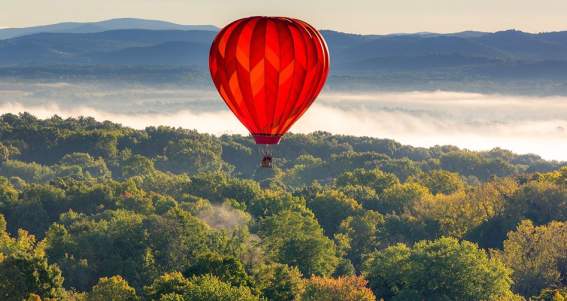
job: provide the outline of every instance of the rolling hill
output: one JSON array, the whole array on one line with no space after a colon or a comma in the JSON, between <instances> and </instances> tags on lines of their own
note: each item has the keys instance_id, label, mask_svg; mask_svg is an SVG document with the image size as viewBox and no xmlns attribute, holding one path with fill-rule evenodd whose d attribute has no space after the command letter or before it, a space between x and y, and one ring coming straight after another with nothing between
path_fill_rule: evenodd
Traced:
<instances>
[{"instance_id":1,"label":"rolling hill","mask_svg":"<svg viewBox=\"0 0 567 301\"><path fill-rule=\"evenodd\" d=\"M137 65L156 64L189 64L193 62L202 63L195 58L201 58L207 54L209 46L216 33L212 31L150 30L114 30L95 33L44 33L36 34L0 41L0 65L8 66L21 65L80 64L119 64L122 58L128 58L125 63ZM177 60L168 61L168 55L171 51L166 45L175 45L179 52L186 52L188 60L184 62ZM195 57L188 57L189 53Z\"/></svg>"},{"instance_id":2,"label":"rolling hill","mask_svg":"<svg viewBox=\"0 0 567 301\"><path fill-rule=\"evenodd\" d=\"M133 18L120 18L96 22L66 22L49 25L37 26L22 28L14 28L0 29L0 40L38 33L92 33L112 30L131 29L164 30L193 30L218 31L217 27L210 25L182 25L164 21L139 19Z\"/></svg>"},{"instance_id":3,"label":"rolling hill","mask_svg":"<svg viewBox=\"0 0 567 301\"><path fill-rule=\"evenodd\" d=\"M328 44L332 59L332 76L343 76L368 79L369 83L378 80L382 83L390 81L420 81L424 83L434 80L467 81L473 79L493 80L508 79L567 80L567 32L557 32L533 34L512 30L490 33L471 31L448 34L424 33L380 35L362 35L323 30L323 34ZM19 34L30 33L26 35L0 40L0 68L41 67L57 65L81 66L152 66L191 67L197 70L206 70L208 63L207 57L210 45L217 31L213 26L188 26L159 21L132 19L117 19L102 22L88 23L61 23L40 28L36 27L20 29ZM11 31L0 30L0 35Z\"/></svg>"}]
</instances>

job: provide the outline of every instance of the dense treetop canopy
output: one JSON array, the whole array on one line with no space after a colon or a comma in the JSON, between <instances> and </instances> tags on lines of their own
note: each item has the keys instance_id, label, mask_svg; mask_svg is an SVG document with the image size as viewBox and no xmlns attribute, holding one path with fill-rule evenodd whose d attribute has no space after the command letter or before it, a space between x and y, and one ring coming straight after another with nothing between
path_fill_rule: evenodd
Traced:
<instances>
[{"instance_id":1,"label":"dense treetop canopy","mask_svg":"<svg viewBox=\"0 0 567 301\"><path fill-rule=\"evenodd\" d=\"M135 130L109 122L98 122L91 118L63 119L56 116L42 121L29 114L0 116L0 299L8 301L35 300L376 300L519 300L561 300L567 297L567 169L563 163L546 161L535 155L519 155L500 149L476 153L450 146L417 148L382 139L333 135L321 132L305 135L289 134L276 149L273 170L258 168L258 154L252 138L238 135L212 136L189 130L163 127Z\"/></svg>"}]
</instances>

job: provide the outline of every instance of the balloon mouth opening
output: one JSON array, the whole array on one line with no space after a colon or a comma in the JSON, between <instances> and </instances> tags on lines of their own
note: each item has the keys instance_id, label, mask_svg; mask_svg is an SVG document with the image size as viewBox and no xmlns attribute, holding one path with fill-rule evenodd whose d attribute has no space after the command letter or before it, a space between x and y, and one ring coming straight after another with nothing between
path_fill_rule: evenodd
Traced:
<instances>
[{"instance_id":1,"label":"balloon mouth opening","mask_svg":"<svg viewBox=\"0 0 567 301\"><path fill-rule=\"evenodd\" d=\"M280 142L282 135L262 134L253 134L256 144L277 144Z\"/></svg>"}]
</instances>

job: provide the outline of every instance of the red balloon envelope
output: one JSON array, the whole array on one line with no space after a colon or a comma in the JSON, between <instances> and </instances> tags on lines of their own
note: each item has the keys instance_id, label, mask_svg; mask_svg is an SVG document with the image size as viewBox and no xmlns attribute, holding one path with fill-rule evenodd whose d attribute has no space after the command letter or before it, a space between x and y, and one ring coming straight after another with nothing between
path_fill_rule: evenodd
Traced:
<instances>
[{"instance_id":1,"label":"red balloon envelope","mask_svg":"<svg viewBox=\"0 0 567 301\"><path fill-rule=\"evenodd\" d=\"M329 54L325 41L317 30L310 25L300 20L283 17L250 17L235 21L222 29L216 37L211 47L209 59L209 65L212 78L221 96L231 110L253 136L257 144L277 144L281 138L289 129L306 111L322 89L329 70Z\"/></svg>"}]
</instances>

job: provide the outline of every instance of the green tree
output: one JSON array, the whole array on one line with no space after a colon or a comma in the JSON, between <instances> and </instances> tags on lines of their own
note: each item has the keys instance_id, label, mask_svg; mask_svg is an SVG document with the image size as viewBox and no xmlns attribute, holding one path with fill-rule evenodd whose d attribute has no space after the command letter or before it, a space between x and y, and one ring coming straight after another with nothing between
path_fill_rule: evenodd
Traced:
<instances>
[{"instance_id":1,"label":"green tree","mask_svg":"<svg viewBox=\"0 0 567 301\"><path fill-rule=\"evenodd\" d=\"M100 216L95 219L80 215L69 217L68 225L53 224L46 235L48 244L46 251L49 258L60 266L67 280L66 285L85 291L94 285L99 278L115 275L121 275L136 287L145 282L148 275L147 270L152 258L147 247L147 236L143 223L143 217L138 214L122 211L107 212L105 216Z\"/></svg>"},{"instance_id":2,"label":"green tree","mask_svg":"<svg viewBox=\"0 0 567 301\"><path fill-rule=\"evenodd\" d=\"M87 153L71 153L65 155L59 162L58 169L72 166L79 167L80 171L80 179L87 179L91 177L98 178L111 178L111 173L107 166L105 161L101 158L96 159L91 156Z\"/></svg>"},{"instance_id":3,"label":"green tree","mask_svg":"<svg viewBox=\"0 0 567 301\"><path fill-rule=\"evenodd\" d=\"M263 245L267 253L277 261L283 263L298 267L304 275L330 275L334 270L338 262L335 247L332 241L324 236L323 232L319 225L313 216L306 213L301 213L289 211L285 211L278 214L262 218L255 227L258 233L265 241Z\"/></svg>"},{"instance_id":4,"label":"green tree","mask_svg":"<svg viewBox=\"0 0 567 301\"><path fill-rule=\"evenodd\" d=\"M490 257L482 250L472 243L464 241L460 242L451 238L442 238L435 241L423 241L416 244L411 249L402 244L389 247L382 252L377 252L371 255L365 264L364 274L369 281L371 288L378 298L384 298L388 300L408 300L415 299L438 300L493 300L509 294L511 285L510 272L499 260Z\"/></svg>"},{"instance_id":5,"label":"green tree","mask_svg":"<svg viewBox=\"0 0 567 301\"><path fill-rule=\"evenodd\" d=\"M562 221L567 220L567 186L563 186L548 182L543 181L532 181L521 187L513 197L513 200L507 203L506 216L516 224L523 219L530 219L537 225L546 224L555 220Z\"/></svg>"},{"instance_id":6,"label":"green tree","mask_svg":"<svg viewBox=\"0 0 567 301\"><path fill-rule=\"evenodd\" d=\"M109 278L105 277L100 278L97 284L90 291L87 296L87 301L98 301L102 300L109 301L135 301L139 300L135 290L128 285L127 281L120 276L113 276Z\"/></svg>"},{"instance_id":7,"label":"green tree","mask_svg":"<svg viewBox=\"0 0 567 301\"><path fill-rule=\"evenodd\" d=\"M166 273L155 279L153 281L150 285L144 287L144 292L146 297L150 300L159 300L166 295L170 295L174 294L182 296L188 293L192 284L179 272L172 272L170 273Z\"/></svg>"},{"instance_id":8,"label":"green tree","mask_svg":"<svg viewBox=\"0 0 567 301\"><path fill-rule=\"evenodd\" d=\"M373 209L385 214L390 213L397 213L399 214L410 210L422 199L430 197L430 194L427 188L417 183L406 183L402 184L396 184L385 189L381 197L368 209Z\"/></svg>"},{"instance_id":9,"label":"green tree","mask_svg":"<svg viewBox=\"0 0 567 301\"><path fill-rule=\"evenodd\" d=\"M382 171L396 175L400 180L405 182L410 178L423 172L420 167L419 161L414 161L408 158L403 158L401 159L395 159L385 160L381 162L377 165Z\"/></svg>"},{"instance_id":10,"label":"green tree","mask_svg":"<svg viewBox=\"0 0 567 301\"><path fill-rule=\"evenodd\" d=\"M563 287L564 288L557 288L553 289L547 288L542 290L540 294L536 297L531 299L531 300L538 301L563 301L567 300L567 288Z\"/></svg>"},{"instance_id":11,"label":"green tree","mask_svg":"<svg viewBox=\"0 0 567 301\"><path fill-rule=\"evenodd\" d=\"M430 190L432 194L436 194L440 193L445 194L450 194L464 189L464 182L461 176L457 173L451 172L444 170L434 170L428 173L420 175L416 180L425 186Z\"/></svg>"},{"instance_id":12,"label":"green tree","mask_svg":"<svg viewBox=\"0 0 567 301\"><path fill-rule=\"evenodd\" d=\"M67 201L63 190L51 185L43 184L31 184L21 190L20 200L12 204L7 216L10 223L10 230L15 232L18 228L23 228L40 237L44 235L50 224L58 219L59 215L64 212L70 207Z\"/></svg>"},{"instance_id":13,"label":"green tree","mask_svg":"<svg viewBox=\"0 0 567 301\"><path fill-rule=\"evenodd\" d=\"M391 174L382 172L380 169L364 170L366 169L355 169L355 170L347 172L339 176L336 180L336 184L340 186L353 185L360 185L367 186L373 188L376 192L380 193L389 187L400 182L397 177Z\"/></svg>"},{"instance_id":14,"label":"green tree","mask_svg":"<svg viewBox=\"0 0 567 301\"><path fill-rule=\"evenodd\" d=\"M164 167L168 170L176 173L180 173L184 172L189 173L220 171L223 166L221 155L221 144L213 136L205 135L199 135L195 132L190 139L184 138L177 140L170 140L164 150L165 160L158 162L158 166Z\"/></svg>"},{"instance_id":15,"label":"green tree","mask_svg":"<svg viewBox=\"0 0 567 301\"><path fill-rule=\"evenodd\" d=\"M449 171L456 172L465 176L472 175L478 176L478 171L484 160L479 154L469 151L452 151L442 155L440 158L440 164L443 169Z\"/></svg>"},{"instance_id":16,"label":"green tree","mask_svg":"<svg viewBox=\"0 0 567 301\"><path fill-rule=\"evenodd\" d=\"M506 237L507 232L516 225L507 218L505 212L509 202L512 201L520 186L515 179L505 178L507 179L499 179L476 186L467 192L467 196L464 200L466 205L462 206L457 203L455 207L466 207L466 220L470 221L465 223L473 227L466 234L466 239L477 242L481 247L488 248L502 248L502 242Z\"/></svg>"},{"instance_id":17,"label":"green tree","mask_svg":"<svg viewBox=\"0 0 567 301\"><path fill-rule=\"evenodd\" d=\"M348 185L344 186L340 186L336 188L345 194L350 197L356 200L366 209L371 209L376 210L379 199L381 195L377 194L375 190L369 187L360 185Z\"/></svg>"},{"instance_id":18,"label":"green tree","mask_svg":"<svg viewBox=\"0 0 567 301\"><path fill-rule=\"evenodd\" d=\"M498 179L494 181L482 184L466 191L459 191L449 195L438 194L433 197L424 198L413 208L415 216L419 219L433 221L438 224L441 234L461 238L466 237L470 239L475 238L490 246L499 246L504 238L501 233L509 229L507 225L510 219L506 207L511 203L519 188L518 183L511 179Z\"/></svg>"},{"instance_id":19,"label":"green tree","mask_svg":"<svg viewBox=\"0 0 567 301\"><path fill-rule=\"evenodd\" d=\"M0 143L0 163L4 162L10 159L11 157L16 155L20 153L18 149L13 146L9 145L5 145L4 143Z\"/></svg>"},{"instance_id":20,"label":"green tree","mask_svg":"<svg viewBox=\"0 0 567 301\"><path fill-rule=\"evenodd\" d=\"M188 292L182 295L184 301L256 301L260 301L259 297L254 295L249 288L232 286L214 276L208 275L203 275L205 276L194 277L189 280L190 284Z\"/></svg>"},{"instance_id":21,"label":"green tree","mask_svg":"<svg viewBox=\"0 0 567 301\"><path fill-rule=\"evenodd\" d=\"M149 217L146 224L149 237L149 245L153 251L153 256L156 266L159 267L161 273L174 270L182 271L189 267L194 259L198 256L215 250L211 242L212 239L209 227L203 222L186 211L179 209L174 209L161 216L154 215Z\"/></svg>"},{"instance_id":22,"label":"green tree","mask_svg":"<svg viewBox=\"0 0 567 301\"><path fill-rule=\"evenodd\" d=\"M186 301L185 297L182 295L174 293L170 293L170 294L163 295L159 300L160 301Z\"/></svg>"},{"instance_id":23,"label":"green tree","mask_svg":"<svg viewBox=\"0 0 567 301\"><path fill-rule=\"evenodd\" d=\"M58 298L62 293L62 288L63 278L60 271L56 266L47 264L47 258L34 257L27 255L14 255L4 258L0 263L0 293L2 300L11 301L19 301L24 299L30 294L35 294L43 298Z\"/></svg>"},{"instance_id":24,"label":"green tree","mask_svg":"<svg viewBox=\"0 0 567 301\"><path fill-rule=\"evenodd\" d=\"M334 245L332 241L325 237L298 237L288 239L283 245L278 258L281 262L298 267L303 274L308 275L330 275L335 269L338 264L338 259L334 251Z\"/></svg>"},{"instance_id":25,"label":"green tree","mask_svg":"<svg viewBox=\"0 0 567 301\"><path fill-rule=\"evenodd\" d=\"M6 222L3 216L0 214L0 296L2 300L11 301L20 301L26 298L32 293L42 298L56 298L61 297L64 292L62 286L63 282L63 278L59 269L56 265L50 265L47 260L44 253L44 243L38 243L33 235L29 235L25 230L18 230L18 236L13 238L6 232Z\"/></svg>"},{"instance_id":26,"label":"green tree","mask_svg":"<svg viewBox=\"0 0 567 301\"><path fill-rule=\"evenodd\" d=\"M378 243L376 236L378 228L384 224L384 217L378 212L368 210L356 215L349 217L342 221L338 232L335 236L335 240L346 240L346 249L345 251L348 258L352 263L356 269L360 269L363 256L373 251L378 247Z\"/></svg>"},{"instance_id":27,"label":"green tree","mask_svg":"<svg viewBox=\"0 0 567 301\"><path fill-rule=\"evenodd\" d=\"M290 267L284 264L275 264L267 273L269 276L268 284L262 291L262 295L266 297L268 300L277 301L292 301L299 300L304 288L304 283L301 272L295 267Z\"/></svg>"},{"instance_id":28,"label":"green tree","mask_svg":"<svg viewBox=\"0 0 567 301\"><path fill-rule=\"evenodd\" d=\"M338 191L334 190L327 190L316 195L316 197L308 202L308 206L314 213L319 223L323 228L325 232L328 236L332 236L337 230L341 222L346 218L352 215L360 209L362 208L357 201Z\"/></svg>"},{"instance_id":29,"label":"green tree","mask_svg":"<svg viewBox=\"0 0 567 301\"><path fill-rule=\"evenodd\" d=\"M0 175L6 177L18 177L28 182L44 183L49 181L53 179L54 175L54 171L49 167L36 163L30 163L19 161L13 160L9 160L2 163L2 166L0 168Z\"/></svg>"},{"instance_id":30,"label":"green tree","mask_svg":"<svg viewBox=\"0 0 567 301\"><path fill-rule=\"evenodd\" d=\"M254 216L261 217L276 214L288 210L300 210L305 207L305 201L302 197L295 196L285 191L279 190L271 190L267 189L252 198L248 209Z\"/></svg>"},{"instance_id":31,"label":"green tree","mask_svg":"<svg viewBox=\"0 0 567 301\"><path fill-rule=\"evenodd\" d=\"M6 210L13 206L13 203L17 201L19 196L19 191L12 185L8 179L4 177L0 177L0 210Z\"/></svg>"},{"instance_id":32,"label":"green tree","mask_svg":"<svg viewBox=\"0 0 567 301\"><path fill-rule=\"evenodd\" d=\"M49 258L59 265L65 275L81 275L81 277L67 277L69 286L82 290L88 289L101 277L121 275L137 290L157 274L175 270L184 270L189 266L191 261L199 255L216 250L216 241L207 225L187 212L177 208L160 216L152 214L146 215L123 210L109 211L90 217L81 215L70 217L61 224L53 224L47 234L48 247L47 252Z\"/></svg>"},{"instance_id":33,"label":"green tree","mask_svg":"<svg viewBox=\"0 0 567 301\"><path fill-rule=\"evenodd\" d=\"M513 270L514 289L521 294L525 296L532 296L536 295L544 288L556 286L561 286L565 281L567 270L567 223L563 222L552 222L543 226L534 226L530 220L525 220L520 223L515 231L510 232L504 244L503 259Z\"/></svg>"},{"instance_id":34,"label":"green tree","mask_svg":"<svg viewBox=\"0 0 567 301\"><path fill-rule=\"evenodd\" d=\"M121 165L122 173L122 177L127 178L140 175L152 175L156 171L154 166L154 162L148 158L140 155L133 155L124 161Z\"/></svg>"},{"instance_id":35,"label":"green tree","mask_svg":"<svg viewBox=\"0 0 567 301\"><path fill-rule=\"evenodd\" d=\"M204 275L209 274L216 276L221 280L235 286L245 286L252 287L253 285L251 277L246 272L242 263L239 259L229 256L222 256L218 254L211 253L203 255L196 258L191 266L185 270L184 275L187 277Z\"/></svg>"},{"instance_id":36,"label":"green tree","mask_svg":"<svg viewBox=\"0 0 567 301\"><path fill-rule=\"evenodd\" d=\"M406 290L411 290L409 276L412 271L411 261L410 261L412 250L404 244L398 244L390 246L381 252L375 252L370 254L367 260L364 264L363 273L364 277L369 281L369 286L378 298L383 298L386 300L390 300Z\"/></svg>"}]
</instances>

